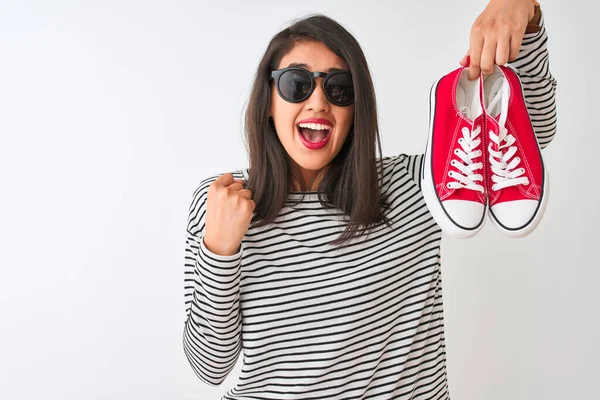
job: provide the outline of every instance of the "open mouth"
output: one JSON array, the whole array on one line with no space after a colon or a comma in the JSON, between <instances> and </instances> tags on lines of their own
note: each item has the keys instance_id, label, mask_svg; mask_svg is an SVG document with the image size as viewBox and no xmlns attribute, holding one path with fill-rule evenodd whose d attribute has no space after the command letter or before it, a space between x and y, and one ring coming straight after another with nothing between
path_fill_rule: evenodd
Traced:
<instances>
[{"instance_id":1,"label":"open mouth","mask_svg":"<svg viewBox=\"0 0 600 400\"><path fill-rule=\"evenodd\" d=\"M301 136L309 143L319 143L325 141L329 136L332 130L332 127L327 125L322 124L308 123L301 123L296 125Z\"/></svg>"}]
</instances>

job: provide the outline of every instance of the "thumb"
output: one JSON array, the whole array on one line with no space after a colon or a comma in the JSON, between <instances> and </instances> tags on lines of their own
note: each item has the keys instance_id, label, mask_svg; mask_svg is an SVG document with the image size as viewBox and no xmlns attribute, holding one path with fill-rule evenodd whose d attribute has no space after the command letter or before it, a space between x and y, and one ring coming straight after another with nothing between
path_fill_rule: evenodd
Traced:
<instances>
[{"instance_id":1,"label":"thumb","mask_svg":"<svg viewBox=\"0 0 600 400\"><path fill-rule=\"evenodd\" d=\"M460 60L459 64L463 66L464 67L468 66L470 63L470 59L469 52L467 52L467 54Z\"/></svg>"}]
</instances>

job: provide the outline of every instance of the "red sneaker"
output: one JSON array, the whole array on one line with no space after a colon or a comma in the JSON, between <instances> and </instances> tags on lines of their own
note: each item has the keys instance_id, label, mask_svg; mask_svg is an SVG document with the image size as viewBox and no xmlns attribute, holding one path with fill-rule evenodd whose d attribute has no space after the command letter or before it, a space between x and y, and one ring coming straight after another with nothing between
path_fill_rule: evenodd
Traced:
<instances>
[{"instance_id":1,"label":"red sneaker","mask_svg":"<svg viewBox=\"0 0 600 400\"><path fill-rule=\"evenodd\" d=\"M486 165L488 179L486 181L488 196L490 219L499 230L509 237L524 237L533 231L541 219L547 203L549 182L540 147L536 138L526 106L521 82L516 72L510 66L496 66L493 75L484 77L482 94L486 119L486 125L489 138L489 161Z\"/></svg>"},{"instance_id":2,"label":"red sneaker","mask_svg":"<svg viewBox=\"0 0 600 400\"><path fill-rule=\"evenodd\" d=\"M462 67L442 77L432 85L430 93L430 122L422 176L422 189L425 201L433 217L446 234L460 238L469 238L478 233L485 224L487 198L484 177L485 121L481 99L482 84L481 77L474 81L469 81L467 77L468 67Z\"/></svg>"}]
</instances>

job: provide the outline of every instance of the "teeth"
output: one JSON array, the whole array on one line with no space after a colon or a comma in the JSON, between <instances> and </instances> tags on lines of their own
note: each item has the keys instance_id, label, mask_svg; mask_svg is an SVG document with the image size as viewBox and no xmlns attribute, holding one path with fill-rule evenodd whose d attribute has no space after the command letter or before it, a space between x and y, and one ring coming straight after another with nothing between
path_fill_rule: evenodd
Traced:
<instances>
[{"instance_id":1,"label":"teeth","mask_svg":"<svg viewBox=\"0 0 600 400\"><path fill-rule=\"evenodd\" d=\"M331 126L322 124L308 123L301 123L297 125L302 128L308 128L312 130L327 130L331 129Z\"/></svg>"}]
</instances>

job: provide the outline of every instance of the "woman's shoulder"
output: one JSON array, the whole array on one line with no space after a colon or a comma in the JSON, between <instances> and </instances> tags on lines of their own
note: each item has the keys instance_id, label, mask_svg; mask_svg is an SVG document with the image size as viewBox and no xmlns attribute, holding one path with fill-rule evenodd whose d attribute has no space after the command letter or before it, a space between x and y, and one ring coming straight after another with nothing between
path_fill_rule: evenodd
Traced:
<instances>
[{"instance_id":1,"label":"woman's shoulder","mask_svg":"<svg viewBox=\"0 0 600 400\"><path fill-rule=\"evenodd\" d=\"M407 174L415 180L418 180L423 162L423 154L411 154L401 153L396 155L383 157L377 159L377 168L379 169L381 164L383 164L383 172L384 176L391 174Z\"/></svg>"},{"instance_id":2,"label":"woman's shoulder","mask_svg":"<svg viewBox=\"0 0 600 400\"><path fill-rule=\"evenodd\" d=\"M387 156L377 159L377 166L378 172L383 166L383 182L384 186L388 186L393 183L399 180L410 179L412 184L414 184L420 187L420 177L422 168L423 154L412 154L400 153L399 155Z\"/></svg>"}]
</instances>

